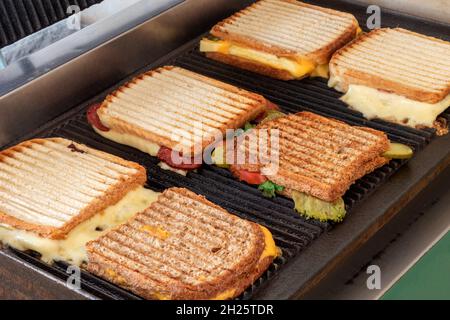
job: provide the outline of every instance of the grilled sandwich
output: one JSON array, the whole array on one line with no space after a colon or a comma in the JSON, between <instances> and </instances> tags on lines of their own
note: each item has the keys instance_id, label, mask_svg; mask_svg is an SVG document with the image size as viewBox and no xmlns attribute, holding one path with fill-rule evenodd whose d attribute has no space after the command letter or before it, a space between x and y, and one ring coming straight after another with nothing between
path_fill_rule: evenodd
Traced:
<instances>
[{"instance_id":1,"label":"grilled sandwich","mask_svg":"<svg viewBox=\"0 0 450 320\"><path fill-rule=\"evenodd\" d=\"M353 15L292 0L261 0L214 26L210 32L211 36L203 39L200 45L200 51L205 52L209 58L244 69L282 80L292 80L312 76L328 77L328 63L331 56L335 51L354 39L361 31L357 21Z\"/></svg>"},{"instance_id":2,"label":"grilled sandwich","mask_svg":"<svg viewBox=\"0 0 450 320\"><path fill-rule=\"evenodd\" d=\"M125 221L134 214L146 208L158 196L151 191L143 188L146 178L146 170L137 164L90 148L72 141L60 138L30 140L0 152L0 242L20 250L33 250L41 254L41 259L49 263L59 259L79 266L86 258L85 243L98 237L108 229Z\"/></svg>"},{"instance_id":3,"label":"grilled sandwich","mask_svg":"<svg viewBox=\"0 0 450 320\"><path fill-rule=\"evenodd\" d=\"M390 161L384 154L389 150L390 143L386 135L382 132L368 128L351 126L339 121L327 118L308 112L299 112L262 123L254 129L247 132L237 143L237 152L244 155L241 163L237 162L231 166L232 173L240 179L252 184L258 184L261 190L268 192L278 193L294 199L297 210L309 218L315 218L321 220L341 221L345 215L345 207L342 197L347 190L355 181ZM271 140L276 133L277 140ZM264 148L264 140L268 147ZM251 142L258 141L257 145Z\"/></svg>"},{"instance_id":4,"label":"grilled sandwich","mask_svg":"<svg viewBox=\"0 0 450 320\"><path fill-rule=\"evenodd\" d=\"M230 299L238 296L260 276L280 253L269 230L261 226L230 214L220 207L186 189L172 188L163 192L149 208L138 214L132 219L87 245L89 260L87 268L90 272L121 286L147 299L167 300L218 299Z\"/></svg>"},{"instance_id":5,"label":"grilled sandwich","mask_svg":"<svg viewBox=\"0 0 450 320\"><path fill-rule=\"evenodd\" d=\"M102 104L94 106L88 111L88 119L95 131L104 137L119 143L128 145L161 159L163 168L182 170L192 170L198 168L202 162L201 156L204 149L215 141L218 134L225 134L226 130L240 128L248 121L253 119L266 110L268 102L264 97L178 67L167 66L149 72L136 78L108 96ZM178 161L173 159L173 153L177 153L179 157Z\"/></svg>"},{"instance_id":6,"label":"grilled sandwich","mask_svg":"<svg viewBox=\"0 0 450 320\"><path fill-rule=\"evenodd\" d=\"M335 53L330 62L330 76L329 85L337 90L346 93L341 99L352 108L363 113L366 118L370 119L377 118L412 127L438 127L443 124L436 122L439 115L450 106L450 42L445 41L423 35L399 28L392 29L386 28L372 31Z\"/></svg>"}]
</instances>

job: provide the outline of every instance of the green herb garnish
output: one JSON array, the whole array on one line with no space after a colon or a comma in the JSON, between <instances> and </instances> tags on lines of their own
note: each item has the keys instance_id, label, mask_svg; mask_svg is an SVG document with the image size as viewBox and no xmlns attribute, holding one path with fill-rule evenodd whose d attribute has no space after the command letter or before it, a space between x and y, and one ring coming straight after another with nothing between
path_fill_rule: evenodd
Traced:
<instances>
[{"instance_id":1,"label":"green herb garnish","mask_svg":"<svg viewBox=\"0 0 450 320\"><path fill-rule=\"evenodd\" d=\"M280 192L284 190L284 187L276 184L274 182L267 180L269 181L267 181L263 183L258 186L258 189L262 191L264 197L270 198L274 198L276 196L276 192Z\"/></svg>"}]
</instances>

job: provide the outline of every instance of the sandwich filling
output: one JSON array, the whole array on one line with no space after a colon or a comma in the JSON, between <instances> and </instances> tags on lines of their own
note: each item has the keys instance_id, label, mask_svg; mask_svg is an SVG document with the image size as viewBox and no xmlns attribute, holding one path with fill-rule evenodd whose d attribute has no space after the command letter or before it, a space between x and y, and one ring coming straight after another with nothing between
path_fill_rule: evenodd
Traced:
<instances>
[{"instance_id":1,"label":"sandwich filling","mask_svg":"<svg viewBox=\"0 0 450 320\"><path fill-rule=\"evenodd\" d=\"M246 47L224 40L213 40L205 38L200 41L200 52L213 52L238 57L265 65L275 69L289 72L293 77L299 79L310 75L314 73L317 76L321 76L328 77L327 68L323 66L318 66L311 60L303 57L299 57L296 59L286 57L282 57L262 51Z\"/></svg>"},{"instance_id":2,"label":"sandwich filling","mask_svg":"<svg viewBox=\"0 0 450 320\"><path fill-rule=\"evenodd\" d=\"M110 129L109 131L103 131L93 126L94 130L100 135L109 140L122 144L127 145L139 150L152 156L157 156L159 151L161 147L157 144L137 136L125 133L121 133Z\"/></svg>"},{"instance_id":3,"label":"sandwich filling","mask_svg":"<svg viewBox=\"0 0 450 320\"><path fill-rule=\"evenodd\" d=\"M100 130L95 127L93 127L96 132L100 135L112 141L132 147L139 150L152 156L157 157L161 148L161 146L155 143L146 140L137 136L132 135L124 133L120 133L113 130L105 131ZM164 170L172 171L181 175L186 176L188 172L187 170L180 169L173 167L166 163L167 162L162 161L157 165Z\"/></svg>"},{"instance_id":4,"label":"sandwich filling","mask_svg":"<svg viewBox=\"0 0 450 320\"><path fill-rule=\"evenodd\" d=\"M438 116L450 106L450 94L440 102L433 104L416 101L397 94L391 93L360 85L349 85L348 92L340 99L348 104L351 108L360 112L368 119L372 119L377 118L413 127L433 127ZM330 81L331 86L334 83Z\"/></svg>"},{"instance_id":5,"label":"sandwich filling","mask_svg":"<svg viewBox=\"0 0 450 320\"><path fill-rule=\"evenodd\" d=\"M5 224L0 224L0 241L12 247L23 251L28 250L32 250L41 254L41 259L50 264L54 261L64 261L78 266L87 261L87 255L85 247L86 243L96 239L110 229L115 227L125 222L137 213L142 211L148 207L151 203L156 201L159 193L140 187L128 193L124 198L114 205L109 207L102 212L85 221L68 233L66 238L62 240L54 240L41 237L34 233L17 229Z\"/></svg>"}]
</instances>

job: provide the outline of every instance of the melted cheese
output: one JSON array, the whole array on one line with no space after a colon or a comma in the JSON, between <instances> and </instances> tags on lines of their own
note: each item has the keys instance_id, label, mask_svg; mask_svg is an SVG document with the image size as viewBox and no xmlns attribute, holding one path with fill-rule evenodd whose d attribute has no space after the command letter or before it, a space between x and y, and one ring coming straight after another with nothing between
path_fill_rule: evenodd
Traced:
<instances>
[{"instance_id":1,"label":"melted cheese","mask_svg":"<svg viewBox=\"0 0 450 320\"><path fill-rule=\"evenodd\" d=\"M87 261L87 254L85 248L86 243L96 239L110 229L125 222L131 217L147 208L153 202L157 200L159 193L141 187L128 193L121 201L79 225L70 232L64 240L53 240L40 237L34 233L15 229L6 225L0 225L0 241L19 250L34 250L42 255L41 259L48 263L55 261L65 261L75 265L81 265L82 261Z\"/></svg>"},{"instance_id":2,"label":"melted cheese","mask_svg":"<svg viewBox=\"0 0 450 320\"><path fill-rule=\"evenodd\" d=\"M165 295L160 293L155 292L154 294L153 292L153 296L155 300L171 300L170 296Z\"/></svg>"},{"instance_id":3,"label":"melted cheese","mask_svg":"<svg viewBox=\"0 0 450 320\"><path fill-rule=\"evenodd\" d=\"M281 250L276 246L275 242L271 233L266 227L259 225L264 235L265 247L263 253L261 254L260 261L268 257L277 257L281 255ZM236 288L232 288L220 293L210 300L227 300L233 298L236 292Z\"/></svg>"},{"instance_id":4,"label":"melted cheese","mask_svg":"<svg viewBox=\"0 0 450 320\"><path fill-rule=\"evenodd\" d=\"M123 285L126 284L126 279L116 273L114 270L110 269L106 269L105 271L107 276L115 282L119 284L119 285Z\"/></svg>"},{"instance_id":5,"label":"melted cheese","mask_svg":"<svg viewBox=\"0 0 450 320\"><path fill-rule=\"evenodd\" d=\"M148 233L148 234L161 240L165 240L170 237L170 232L167 231L160 227L157 227L149 225L146 225L142 227L141 230Z\"/></svg>"},{"instance_id":6,"label":"melted cheese","mask_svg":"<svg viewBox=\"0 0 450 320\"><path fill-rule=\"evenodd\" d=\"M260 260L261 260L268 257L277 257L281 255L281 251L280 250L276 245L272 235L270 231L265 227L260 225L260 227L262 230L264 234L265 244L265 248L260 258Z\"/></svg>"},{"instance_id":7,"label":"melted cheese","mask_svg":"<svg viewBox=\"0 0 450 320\"><path fill-rule=\"evenodd\" d=\"M111 140L120 144L127 145L137 149L152 156L157 156L160 146L157 144L136 136L128 134L122 133L117 132L113 130L105 131L98 130L97 128L93 127L96 132L107 139Z\"/></svg>"},{"instance_id":8,"label":"melted cheese","mask_svg":"<svg viewBox=\"0 0 450 320\"><path fill-rule=\"evenodd\" d=\"M325 79L329 78L329 64L321 64L323 65L318 65L311 74L310 76L313 77L318 77L325 78Z\"/></svg>"},{"instance_id":9,"label":"melted cheese","mask_svg":"<svg viewBox=\"0 0 450 320\"><path fill-rule=\"evenodd\" d=\"M450 105L450 95L438 103L432 104L417 101L409 99L403 96L377 90L369 87L358 85L350 85L348 91L341 99L352 108L362 113L368 119L377 118L406 125L413 127L420 126L432 127L439 114L446 110Z\"/></svg>"},{"instance_id":10,"label":"melted cheese","mask_svg":"<svg viewBox=\"0 0 450 320\"><path fill-rule=\"evenodd\" d=\"M94 130L100 135L108 139L118 143L130 146L150 155L156 157L160 148L162 148L157 144L153 143L142 138L128 134L120 133L112 130L105 132L93 127ZM158 165L161 169L171 171L181 175L186 176L188 171L180 169L176 169L171 167L164 162L160 162Z\"/></svg>"},{"instance_id":11,"label":"melted cheese","mask_svg":"<svg viewBox=\"0 0 450 320\"><path fill-rule=\"evenodd\" d=\"M230 289L229 289L221 293L210 299L211 300L227 300L233 298L236 292L236 289L232 289L234 288Z\"/></svg>"},{"instance_id":12,"label":"melted cheese","mask_svg":"<svg viewBox=\"0 0 450 320\"><path fill-rule=\"evenodd\" d=\"M218 41L213 41L205 38L201 40L200 47L200 52L215 52L232 55L238 57L257 62L271 67L280 70L288 71L294 78L301 78L312 73L316 66L311 60L300 57L296 60L278 56L273 54L253 49L240 46L227 41L220 40Z\"/></svg>"},{"instance_id":13,"label":"melted cheese","mask_svg":"<svg viewBox=\"0 0 450 320\"><path fill-rule=\"evenodd\" d=\"M364 33L361 27L358 25L357 29L356 36L359 36L363 34Z\"/></svg>"},{"instance_id":14,"label":"melted cheese","mask_svg":"<svg viewBox=\"0 0 450 320\"><path fill-rule=\"evenodd\" d=\"M173 168L166 163L165 162L161 162L157 164L161 169L171 171L181 175L186 176L188 172L189 171L185 170Z\"/></svg>"}]
</instances>

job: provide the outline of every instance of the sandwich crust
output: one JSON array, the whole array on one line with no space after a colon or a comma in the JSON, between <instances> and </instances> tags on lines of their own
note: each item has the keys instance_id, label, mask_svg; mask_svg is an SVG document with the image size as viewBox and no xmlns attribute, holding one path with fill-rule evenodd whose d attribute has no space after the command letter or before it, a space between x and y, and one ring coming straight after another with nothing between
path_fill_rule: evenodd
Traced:
<instances>
[{"instance_id":1,"label":"sandwich crust","mask_svg":"<svg viewBox=\"0 0 450 320\"><path fill-rule=\"evenodd\" d=\"M230 214L220 207L210 202L203 197L181 188L172 188L165 191L148 209L125 224L109 232L99 239L88 243L87 248L89 259L87 270L125 288L147 299L168 299L172 300L187 299L209 299L220 298L222 294L227 293L227 298L237 297L266 270L275 257L261 257L265 247L264 235L261 228L256 224L239 218ZM148 223L153 223L150 230L159 230L164 236L153 233L142 233ZM221 248L213 248L219 244Z\"/></svg>"},{"instance_id":2,"label":"sandwich crust","mask_svg":"<svg viewBox=\"0 0 450 320\"><path fill-rule=\"evenodd\" d=\"M361 85L399 95L417 101L433 104L440 102L450 94L450 43L442 40L412 32L401 28L384 28L374 30L359 37L354 41L337 51L332 57L330 63L330 85L336 83L336 89L345 93L350 85ZM427 79L423 78L424 72L427 72Z\"/></svg>"},{"instance_id":3,"label":"sandwich crust","mask_svg":"<svg viewBox=\"0 0 450 320\"><path fill-rule=\"evenodd\" d=\"M45 148L49 145L70 149L69 153L58 149L45 151L54 159L64 161L62 157L72 155L74 161L80 161L80 170L85 170L85 166L94 166L101 161L126 168L127 174L118 174L119 178L98 196L87 203L78 214L66 219L61 226L51 226L21 219L0 206L0 223L5 224L18 229L35 233L42 237L52 239L63 239L75 227L108 207L117 203L129 192L144 184L146 180L146 172L145 168L137 164L103 152L95 150L72 141L61 138L49 138L47 139L35 139L24 142L0 152L0 166L8 167L13 171L17 172L17 179L21 179L21 174L34 174L20 170L22 159L17 157L23 154L25 149L32 153L35 148L40 146ZM14 181L4 179L0 177L0 198L0 202L19 201L27 201L27 207L33 208L33 197L27 194L27 198L20 199L26 195L8 192L8 188L16 187ZM37 170L41 170L39 166L52 166L43 160L36 157L33 163ZM96 157L92 161L76 158L80 154L86 154ZM48 174L47 179L59 179L63 178L54 171ZM66 206L64 197L58 197L50 201ZM67 170L71 165L76 167L78 165L67 163ZM14 159L18 161L14 165L9 161ZM34 214L41 214L37 208ZM109 179L105 172L104 180ZM79 183L78 179L74 180L74 184ZM41 186L31 186L37 189ZM67 197L66 201L73 200ZM102 175L102 170L97 172ZM74 191L78 188L75 184ZM44 216L49 212L43 212ZM58 193L57 189L52 191Z\"/></svg>"}]
</instances>

